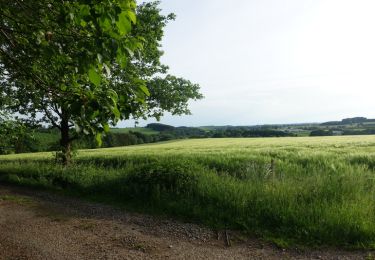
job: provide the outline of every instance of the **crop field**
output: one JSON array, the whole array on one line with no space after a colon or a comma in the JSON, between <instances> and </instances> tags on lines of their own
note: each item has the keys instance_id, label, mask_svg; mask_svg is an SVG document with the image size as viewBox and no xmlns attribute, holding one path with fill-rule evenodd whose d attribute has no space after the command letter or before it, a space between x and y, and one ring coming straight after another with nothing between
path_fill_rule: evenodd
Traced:
<instances>
[{"instance_id":1,"label":"crop field","mask_svg":"<svg viewBox=\"0 0 375 260\"><path fill-rule=\"evenodd\" d=\"M145 145L79 151L74 165L65 168L55 163L53 152L0 156L0 182L4 182L51 190L132 209L138 211L171 216L184 220L204 224L216 229L234 229L272 241L282 246L295 245L327 245L354 248L375 248L375 136L338 136L336 137L244 138L185 140Z\"/></svg>"}]
</instances>

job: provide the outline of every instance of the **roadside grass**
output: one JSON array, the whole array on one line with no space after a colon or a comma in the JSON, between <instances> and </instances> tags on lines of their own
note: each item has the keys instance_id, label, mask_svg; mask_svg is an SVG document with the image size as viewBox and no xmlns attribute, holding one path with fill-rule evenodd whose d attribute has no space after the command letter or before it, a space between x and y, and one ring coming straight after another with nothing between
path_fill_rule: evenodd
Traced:
<instances>
[{"instance_id":1,"label":"roadside grass","mask_svg":"<svg viewBox=\"0 0 375 260\"><path fill-rule=\"evenodd\" d=\"M173 216L183 220L201 223L216 229L235 229L270 240L283 247L291 245L317 246L326 245L354 248L375 248L375 136L347 137L293 138L226 139L185 140L169 143L105 149L87 150L80 152L75 165L67 168L53 164L51 153L0 156L0 182L4 182L57 191L75 196L122 206L143 212Z\"/></svg>"},{"instance_id":2,"label":"roadside grass","mask_svg":"<svg viewBox=\"0 0 375 260\"><path fill-rule=\"evenodd\" d=\"M21 196L11 195L5 194L7 195L0 195L0 204L3 201L7 202L11 202L19 204L25 204L30 205L34 203L32 199L25 197Z\"/></svg>"}]
</instances>

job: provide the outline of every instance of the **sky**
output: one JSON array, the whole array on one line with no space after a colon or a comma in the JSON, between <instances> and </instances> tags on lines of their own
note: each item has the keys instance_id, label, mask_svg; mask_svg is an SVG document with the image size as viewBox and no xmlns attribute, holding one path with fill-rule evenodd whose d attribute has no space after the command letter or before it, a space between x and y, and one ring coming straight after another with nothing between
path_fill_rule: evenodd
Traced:
<instances>
[{"instance_id":1,"label":"sky","mask_svg":"<svg viewBox=\"0 0 375 260\"><path fill-rule=\"evenodd\" d=\"M375 19L375 1L371 0L186 0L161 0L161 8L164 15L172 12L177 15L177 19L167 25L162 45L165 53L161 61L170 66L170 73L190 80L200 85L205 99L189 104L193 115L180 117L167 115L159 122L176 126L279 124L286 123L321 122L357 116L375 118L375 35L374 31ZM121 126L133 126L133 121L123 122ZM141 126L156 120L140 121Z\"/></svg>"}]
</instances>

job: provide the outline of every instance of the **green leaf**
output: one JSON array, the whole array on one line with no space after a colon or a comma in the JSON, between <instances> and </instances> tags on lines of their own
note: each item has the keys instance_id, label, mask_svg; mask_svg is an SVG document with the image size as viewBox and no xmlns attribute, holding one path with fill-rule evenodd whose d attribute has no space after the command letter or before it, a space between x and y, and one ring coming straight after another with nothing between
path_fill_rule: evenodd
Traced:
<instances>
[{"instance_id":1,"label":"green leaf","mask_svg":"<svg viewBox=\"0 0 375 260\"><path fill-rule=\"evenodd\" d=\"M96 133L95 138L96 141L98 146L100 146L98 147L102 146L102 134L100 133Z\"/></svg>"},{"instance_id":2,"label":"green leaf","mask_svg":"<svg viewBox=\"0 0 375 260\"><path fill-rule=\"evenodd\" d=\"M117 107L114 107L112 111L116 118L120 118L121 115L120 112Z\"/></svg>"},{"instance_id":3,"label":"green leaf","mask_svg":"<svg viewBox=\"0 0 375 260\"><path fill-rule=\"evenodd\" d=\"M99 23L100 25L103 30L103 31L107 31L111 30L111 20L106 16L102 16L101 18L100 16Z\"/></svg>"},{"instance_id":4,"label":"green leaf","mask_svg":"<svg viewBox=\"0 0 375 260\"><path fill-rule=\"evenodd\" d=\"M100 111L98 110L96 110L91 114L91 118L94 119L100 114Z\"/></svg>"},{"instance_id":5,"label":"green leaf","mask_svg":"<svg viewBox=\"0 0 375 260\"><path fill-rule=\"evenodd\" d=\"M118 28L121 35L122 36L124 36L131 31L131 23L128 18L127 12L124 12L124 11L120 13L118 22L116 23L117 27Z\"/></svg>"},{"instance_id":6,"label":"green leaf","mask_svg":"<svg viewBox=\"0 0 375 260\"><path fill-rule=\"evenodd\" d=\"M140 88L143 92L145 94L148 96L150 96L150 93L148 89L145 85L141 85Z\"/></svg>"},{"instance_id":7,"label":"green leaf","mask_svg":"<svg viewBox=\"0 0 375 260\"><path fill-rule=\"evenodd\" d=\"M90 14L90 6L85 4L83 4L79 6L79 15L83 17L91 15Z\"/></svg>"},{"instance_id":8,"label":"green leaf","mask_svg":"<svg viewBox=\"0 0 375 260\"><path fill-rule=\"evenodd\" d=\"M118 100L118 96L116 92L117 91L112 90L114 89L109 89L108 91L107 89L107 94L109 98L112 98L110 99L114 102L112 103L116 103Z\"/></svg>"},{"instance_id":9,"label":"green leaf","mask_svg":"<svg viewBox=\"0 0 375 260\"><path fill-rule=\"evenodd\" d=\"M86 27L87 26L87 22L83 20L81 20L80 24L82 27Z\"/></svg>"},{"instance_id":10,"label":"green leaf","mask_svg":"<svg viewBox=\"0 0 375 260\"><path fill-rule=\"evenodd\" d=\"M90 68L89 71L88 75L89 77L90 82L94 84L97 88L100 85L101 81L101 76L94 68Z\"/></svg>"},{"instance_id":11,"label":"green leaf","mask_svg":"<svg viewBox=\"0 0 375 260\"><path fill-rule=\"evenodd\" d=\"M118 50L116 59L121 68L124 69L127 65L127 56L120 50Z\"/></svg>"},{"instance_id":12,"label":"green leaf","mask_svg":"<svg viewBox=\"0 0 375 260\"><path fill-rule=\"evenodd\" d=\"M136 24L136 16L134 12L132 11L127 11L127 14L130 20L133 24Z\"/></svg>"},{"instance_id":13,"label":"green leaf","mask_svg":"<svg viewBox=\"0 0 375 260\"><path fill-rule=\"evenodd\" d=\"M109 124L106 123L102 125L104 130L105 133L106 131L106 133L110 131L110 129Z\"/></svg>"}]
</instances>

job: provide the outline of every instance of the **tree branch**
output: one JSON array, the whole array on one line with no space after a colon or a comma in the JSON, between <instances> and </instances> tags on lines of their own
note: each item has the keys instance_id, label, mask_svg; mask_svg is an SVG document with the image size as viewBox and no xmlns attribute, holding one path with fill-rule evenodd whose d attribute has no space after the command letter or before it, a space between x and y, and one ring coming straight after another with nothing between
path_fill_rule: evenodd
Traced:
<instances>
[{"instance_id":1,"label":"tree branch","mask_svg":"<svg viewBox=\"0 0 375 260\"><path fill-rule=\"evenodd\" d=\"M43 104L42 103L42 108L44 112L46 117L48 118L50 122L53 126L54 127L55 127L61 130L61 128L55 121L53 117L48 110L48 108Z\"/></svg>"},{"instance_id":2,"label":"tree branch","mask_svg":"<svg viewBox=\"0 0 375 260\"><path fill-rule=\"evenodd\" d=\"M12 40L11 39L6 33L3 29L2 27L0 30L1 32L13 47L17 47L16 46Z\"/></svg>"}]
</instances>

